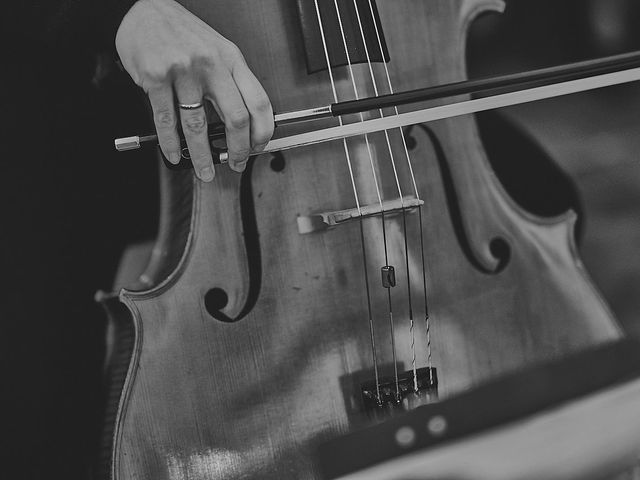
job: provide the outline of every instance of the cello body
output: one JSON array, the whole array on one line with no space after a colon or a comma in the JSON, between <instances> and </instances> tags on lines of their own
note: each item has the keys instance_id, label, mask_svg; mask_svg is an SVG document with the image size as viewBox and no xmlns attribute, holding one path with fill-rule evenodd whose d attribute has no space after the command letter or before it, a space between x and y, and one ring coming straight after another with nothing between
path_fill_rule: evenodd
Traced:
<instances>
[{"instance_id":1,"label":"cello body","mask_svg":"<svg viewBox=\"0 0 640 480\"><path fill-rule=\"evenodd\" d=\"M509 198L490 169L472 117L462 117L405 129L417 189L422 200L422 232L416 210L396 215L376 216L302 234L298 218L355 208L353 182L361 205L376 205L375 171L384 200L411 193L412 181L399 132L390 132L390 144L397 153L397 183L383 134L348 140L354 178L352 182L341 141L258 156L242 176L220 167L212 184L200 183L189 174L164 171L162 230L141 284L124 290L106 306L114 315L132 322L135 334L114 422L110 464L113 479L319 479L313 453L317 444L373 421L359 402L358 379L371 374L373 366L366 285L368 281L378 363L382 375L393 375L393 337L400 371L410 371L415 360L418 367L427 367L427 328L421 294L423 286L421 255L424 250L430 317L431 360L438 373L438 395L445 397L522 366L619 338L621 331L582 268L573 241L573 213L550 219L530 215ZM307 73L295 1L184 0L183 4L238 46L280 113L333 102L328 72ZM481 12L503 8L496 0L378 0L377 6L389 53L388 67L396 92L465 79L465 40L468 25ZM389 264L395 265L397 285L391 290L395 336L390 334L388 291L380 285L380 269L385 263L385 239ZM355 98L347 68L334 69L339 99ZM374 95L366 64L353 66L360 95ZM410 328L408 296L411 292L414 328ZM363 243L366 254L368 279L364 272ZM375 161L368 157L367 139Z\"/></svg>"}]
</instances>

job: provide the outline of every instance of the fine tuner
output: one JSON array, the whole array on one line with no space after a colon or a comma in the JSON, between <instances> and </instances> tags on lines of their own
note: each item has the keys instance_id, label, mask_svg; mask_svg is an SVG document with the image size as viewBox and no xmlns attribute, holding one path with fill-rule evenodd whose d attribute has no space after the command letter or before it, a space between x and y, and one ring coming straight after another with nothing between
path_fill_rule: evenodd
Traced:
<instances>
[{"instance_id":1,"label":"fine tuner","mask_svg":"<svg viewBox=\"0 0 640 480\"><path fill-rule=\"evenodd\" d=\"M458 95L471 94L479 98L403 113L399 113L374 119L321 129L271 140L261 153L279 151L427 122L567 95L640 80L640 51L521 73L457 82L449 84L343 102L307 109L276 114L274 118L276 126L342 116L421 102L448 98ZM134 150L149 145L158 146L157 135L146 135L119 138L115 140L116 151ZM224 138L224 124L209 124L209 137L212 141ZM212 144L215 164L227 163L228 155L225 149ZM181 133L182 158L189 159L184 138Z\"/></svg>"}]
</instances>

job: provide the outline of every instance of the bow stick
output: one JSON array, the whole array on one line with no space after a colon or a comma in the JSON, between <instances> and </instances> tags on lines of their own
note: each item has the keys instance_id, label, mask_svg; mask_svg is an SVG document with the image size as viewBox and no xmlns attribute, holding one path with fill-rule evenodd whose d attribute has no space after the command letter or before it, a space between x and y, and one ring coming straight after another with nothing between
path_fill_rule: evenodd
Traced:
<instances>
[{"instance_id":1,"label":"bow stick","mask_svg":"<svg viewBox=\"0 0 640 480\"><path fill-rule=\"evenodd\" d=\"M459 82L433 87L429 87L410 91L336 103L304 110L275 114L275 126L369 111L468 94L482 97L369 120L316 130L271 140L261 153L279 151L427 122L567 95L640 80L640 51L625 54L515 74ZM118 151L134 150L147 145L158 145L157 135L117 138L114 145ZM209 136L211 140L224 138L224 124L209 125ZM214 163L226 163L228 157L226 151L216 149Z\"/></svg>"}]
</instances>

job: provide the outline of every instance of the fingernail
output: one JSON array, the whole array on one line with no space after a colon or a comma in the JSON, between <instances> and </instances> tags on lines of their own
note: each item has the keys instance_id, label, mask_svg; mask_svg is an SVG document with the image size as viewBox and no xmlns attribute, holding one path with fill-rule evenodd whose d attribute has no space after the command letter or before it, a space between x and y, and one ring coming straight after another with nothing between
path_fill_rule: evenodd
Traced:
<instances>
[{"instance_id":1,"label":"fingernail","mask_svg":"<svg viewBox=\"0 0 640 480\"><path fill-rule=\"evenodd\" d=\"M231 169L237 172L242 172L245 170L247 162L248 162L248 157L241 160L234 160L233 162L229 162L229 167L230 165Z\"/></svg>"},{"instance_id":2,"label":"fingernail","mask_svg":"<svg viewBox=\"0 0 640 480\"><path fill-rule=\"evenodd\" d=\"M210 182L214 177L214 173L212 168L210 167L204 167L200 172L200 179L206 182Z\"/></svg>"},{"instance_id":3,"label":"fingernail","mask_svg":"<svg viewBox=\"0 0 640 480\"><path fill-rule=\"evenodd\" d=\"M169 160L171 163L175 165L179 163L181 158L180 154L175 152L172 152L169 156Z\"/></svg>"}]
</instances>

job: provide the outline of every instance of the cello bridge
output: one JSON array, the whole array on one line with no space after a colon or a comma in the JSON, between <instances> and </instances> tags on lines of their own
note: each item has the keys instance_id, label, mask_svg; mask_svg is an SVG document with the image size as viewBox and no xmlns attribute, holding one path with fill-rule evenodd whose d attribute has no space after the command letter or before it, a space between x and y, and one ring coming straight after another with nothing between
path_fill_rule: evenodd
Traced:
<instances>
[{"instance_id":1,"label":"cello bridge","mask_svg":"<svg viewBox=\"0 0 640 480\"><path fill-rule=\"evenodd\" d=\"M298 216L297 221L299 234L307 234L328 229L345 223L350 221L382 215L383 211L385 215L396 215L403 212L413 212L424 204L423 200L412 197L404 197L396 199L382 202L382 206L380 203L362 206L360 209L354 208L342 210L325 212L304 216Z\"/></svg>"}]
</instances>

